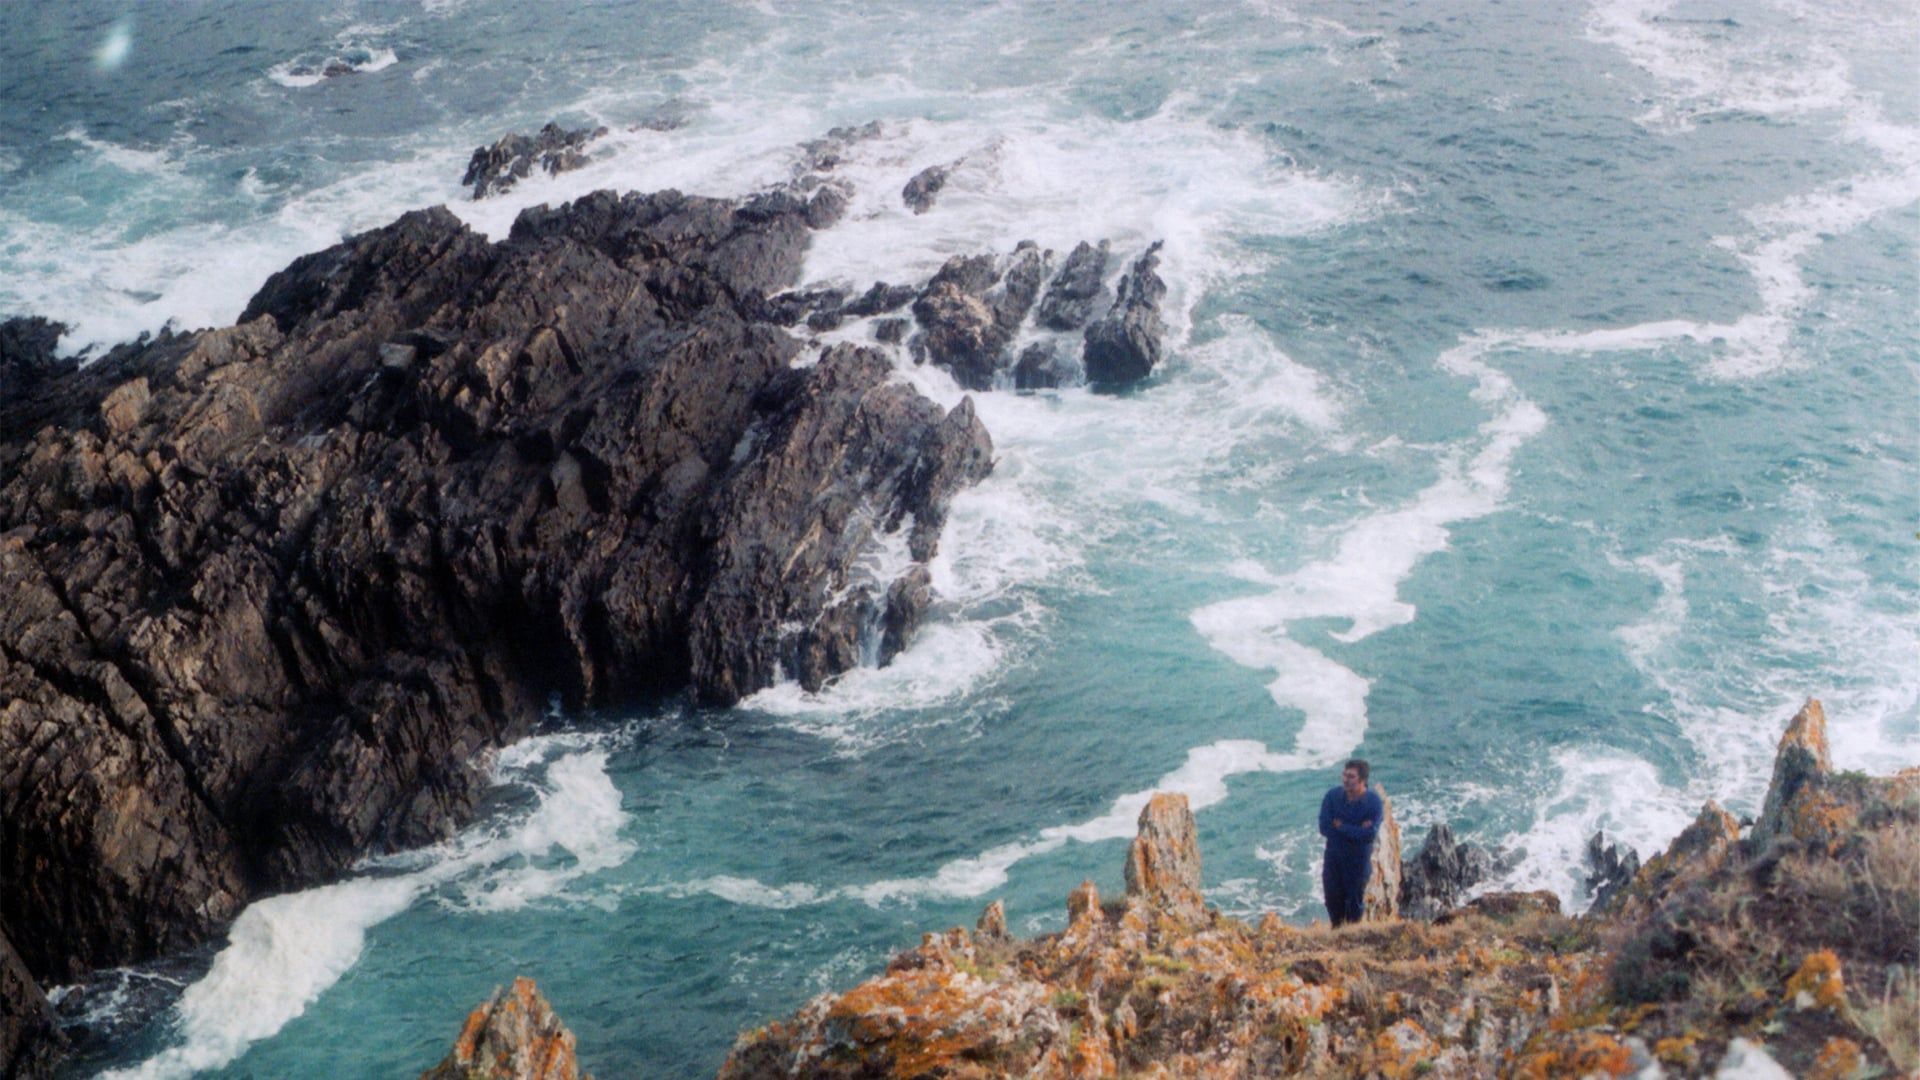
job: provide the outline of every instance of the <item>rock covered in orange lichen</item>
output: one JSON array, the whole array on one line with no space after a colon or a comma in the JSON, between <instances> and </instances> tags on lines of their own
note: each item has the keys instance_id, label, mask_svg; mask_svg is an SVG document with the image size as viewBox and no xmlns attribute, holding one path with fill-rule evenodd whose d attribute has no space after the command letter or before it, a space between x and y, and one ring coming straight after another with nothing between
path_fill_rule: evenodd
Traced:
<instances>
[{"instance_id":1,"label":"rock covered in orange lichen","mask_svg":"<svg viewBox=\"0 0 1920 1080\"><path fill-rule=\"evenodd\" d=\"M1201 865L1196 826L1186 795L1175 793L1155 793L1139 815L1137 836L1131 843L1124 872L1127 897L1139 897L1159 909L1196 918L1203 913L1204 903L1201 892Z\"/></svg>"},{"instance_id":2,"label":"rock covered in orange lichen","mask_svg":"<svg viewBox=\"0 0 1920 1080\"><path fill-rule=\"evenodd\" d=\"M1295 928L1269 917L1256 928L1204 909L1191 817L1183 798L1150 801L1126 864L1130 886L1124 902L1103 907L1093 882L1074 889L1067 929L1024 943L985 932L949 931L896 958L885 973L843 994L818 997L791 1020L741 1036L721 1073L726 1080L768 1077L1248 1077L1346 1072L1369 1060L1385 1075L1488 1076L1548 1018L1532 988L1583 967L1585 959L1556 957L1551 934L1568 937L1564 918L1527 914L1511 942L1482 915L1447 928L1387 921L1343 929Z\"/></svg>"},{"instance_id":3,"label":"rock covered in orange lichen","mask_svg":"<svg viewBox=\"0 0 1920 1080\"><path fill-rule=\"evenodd\" d=\"M1819 701L1811 698L1791 720L1778 746L1773 774L1762 812L1753 829L1753 839L1757 845L1774 836L1793 831L1788 817L1790 804L1808 786L1831 774L1832 769L1824 711Z\"/></svg>"},{"instance_id":4,"label":"rock covered in orange lichen","mask_svg":"<svg viewBox=\"0 0 1920 1080\"><path fill-rule=\"evenodd\" d=\"M530 978L518 977L506 991L497 990L486 1003L472 1011L450 1055L422 1074L422 1080L579 1080L580 1074L575 1054L575 1037L560 1021Z\"/></svg>"},{"instance_id":5,"label":"rock covered in orange lichen","mask_svg":"<svg viewBox=\"0 0 1920 1080\"><path fill-rule=\"evenodd\" d=\"M1675 838L1666 851L1647 860L1616 902L1618 910L1628 913L1642 910L1673 889L1678 881L1697 879L1718 869L1738 847L1740 839L1739 821L1710 799L1692 823Z\"/></svg>"},{"instance_id":6,"label":"rock covered in orange lichen","mask_svg":"<svg viewBox=\"0 0 1920 1080\"><path fill-rule=\"evenodd\" d=\"M1785 996L1797 1009L1821 1008L1838 1011L1846 1006L1846 1000L1840 960L1831 949L1823 949L1808 954L1800 966L1786 983Z\"/></svg>"},{"instance_id":7,"label":"rock covered in orange lichen","mask_svg":"<svg viewBox=\"0 0 1920 1080\"><path fill-rule=\"evenodd\" d=\"M931 935L862 987L817 999L792 1019L740 1037L721 1074L724 1080L755 1078L1068 1077L1244 1078L1286 1075L1457 1078L1651 1075L1663 1066L1693 1077L1763 1066L1822 1077L1920 1073L1885 1025L1909 1022L1915 996L1848 1001L1851 986L1907 985L1920 934L1920 770L1888 780L1822 771L1823 720L1810 705L1783 740L1783 754L1804 753L1809 767L1783 766L1782 835L1761 845L1741 844L1739 823L1714 802L1634 879L1623 910L1569 919L1552 893L1487 894L1436 923L1377 917L1343 929L1291 926L1269 912L1254 927L1205 908L1185 800L1155 798L1128 853L1126 899L1104 905L1093 881L1074 889L1065 930L1028 941L1006 938L1004 909L990 908L977 931ZM1850 810L1831 837L1815 844L1793 822L1830 803Z\"/></svg>"}]
</instances>

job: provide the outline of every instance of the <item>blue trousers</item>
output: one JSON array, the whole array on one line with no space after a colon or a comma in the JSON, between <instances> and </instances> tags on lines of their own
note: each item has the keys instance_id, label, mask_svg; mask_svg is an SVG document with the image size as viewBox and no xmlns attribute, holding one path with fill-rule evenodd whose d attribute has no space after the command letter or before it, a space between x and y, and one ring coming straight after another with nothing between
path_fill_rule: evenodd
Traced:
<instances>
[{"instance_id":1,"label":"blue trousers","mask_svg":"<svg viewBox=\"0 0 1920 1080\"><path fill-rule=\"evenodd\" d=\"M1370 869L1370 849L1355 853L1329 850L1323 862L1322 881L1326 907L1330 921L1336 927L1361 920L1364 908L1364 897Z\"/></svg>"}]
</instances>

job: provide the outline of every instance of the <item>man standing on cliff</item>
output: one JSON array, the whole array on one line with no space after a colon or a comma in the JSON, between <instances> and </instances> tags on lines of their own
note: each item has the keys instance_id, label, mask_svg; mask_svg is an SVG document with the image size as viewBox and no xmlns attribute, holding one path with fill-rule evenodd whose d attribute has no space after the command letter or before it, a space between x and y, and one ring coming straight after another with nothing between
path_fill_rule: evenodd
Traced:
<instances>
[{"instance_id":1,"label":"man standing on cliff","mask_svg":"<svg viewBox=\"0 0 1920 1080\"><path fill-rule=\"evenodd\" d=\"M1361 919L1374 842L1385 811L1380 796L1368 788L1369 764L1357 758L1344 763L1341 784L1329 790L1323 798L1319 815L1319 830L1326 839L1322 878L1326 907L1334 928Z\"/></svg>"}]
</instances>

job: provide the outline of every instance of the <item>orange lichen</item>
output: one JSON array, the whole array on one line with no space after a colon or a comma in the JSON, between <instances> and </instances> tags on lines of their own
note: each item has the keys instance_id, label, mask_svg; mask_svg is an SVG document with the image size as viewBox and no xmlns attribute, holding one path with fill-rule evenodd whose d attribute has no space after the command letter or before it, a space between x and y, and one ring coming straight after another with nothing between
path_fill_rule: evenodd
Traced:
<instances>
[{"instance_id":1,"label":"orange lichen","mask_svg":"<svg viewBox=\"0 0 1920 1080\"><path fill-rule=\"evenodd\" d=\"M1863 1060L1862 1048L1850 1039L1836 1036L1828 1040L1817 1056L1808 1074L1808 1080L1845 1080L1860 1070Z\"/></svg>"},{"instance_id":2,"label":"orange lichen","mask_svg":"<svg viewBox=\"0 0 1920 1080\"><path fill-rule=\"evenodd\" d=\"M1662 1061L1673 1065L1690 1068L1698 1064L1698 1052L1695 1048L1698 1038L1694 1033L1689 1032L1681 1036L1665 1038L1656 1041L1654 1048L1654 1055Z\"/></svg>"},{"instance_id":3,"label":"orange lichen","mask_svg":"<svg viewBox=\"0 0 1920 1080\"><path fill-rule=\"evenodd\" d=\"M1786 984L1785 997L1798 1008L1822 1008L1839 1012L1845 1007L1846 1001L1840 962L1833 950L1823 949L1808 954L1799 968Z\"/></svg>"},{"instance_id":4,"label":"orange lichen","mask_svg":"<svg viewBox=\"0 0 1920 1080\"><path fill-rule=\"evenodd\" d=\"M1624 1076L1632 1071L1632 1052L1611 1036L1600 1032L1582 1032L1573 1036L1555 1040L1557 1048L1535 1052L1516 1062L1513 1075L1524 1080L1544 1080L1571 1076L1584 1077L1596 1075Z\"/></svg>"}]
</instances>

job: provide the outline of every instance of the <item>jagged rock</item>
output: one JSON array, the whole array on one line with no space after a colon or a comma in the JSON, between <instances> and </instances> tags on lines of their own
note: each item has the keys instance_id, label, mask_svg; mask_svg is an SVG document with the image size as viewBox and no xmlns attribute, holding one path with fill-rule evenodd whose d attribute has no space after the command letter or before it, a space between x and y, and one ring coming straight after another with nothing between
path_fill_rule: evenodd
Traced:
<instances>
[{"instance_id":1,"label":"jagged rock","mask_svg":"<svg viewBox=\"0 0 1920 1080\"><path fill-rule=\"evenodd\" d=\"M1617 844L1607 845L1603 834L1597 831L1589 840L1586 849L1586 864L1589 871L1584 882L1593 898L1591 908L1595 913L1612 910L1640 869L1640 860L1637 852Z\"/></svg>"},{"instance_id":2,"label":"jagged rock","mask_svg":"<svg viewBox=\"0 0 1920 1080\"><path fill-rule=\"evenodd\" d=\"M1431 919L1460 905L1472 887L1491 876L1494 866L1492 858L1474 845L1457 843L1449 825L1441 821L1430 829L1419 852L1405 866L1400 892L1400 913L1407 918Z\"/></svg>"},{"instance_id":3,"label":"jagged rock","mask_svg":"<svg viewBox=\"0 0 1920 1080\"><path fill-rule=\"evenodd\" d=\"M1099 891L1092 880L1086 880L1070 891L1067 900L1068 923L1077 923L1090 916L1097 916L1101 911Z\"/></svg>"},{"instance_id":4,"label":"jagged rock","mask_svg":"<svg viewBox=\"0 0 1920 1080\"><path fill-rule=\"evenodd\" d=\"M1039 326L1058 331L1079 330L1088 323L1101 296L1110 250L1110 243L1103 239L1096 248L1083 240L1075 247L1047 287L1034 316Z\"/></svg>"},{"instance_id":5,"label":"jagged rock","mask_svg":"<svg viewBox=\"0 0 1920 1080\"><path fill-rule=\"evenodd\" d=\"M1125 868L1126 896L1140 898L1156 909L1195 917L1205 909L1201 889L1201 868L1196 826L1186 795L1177 793L1155 793L1139 815L1137 836L1131 843Z\"/></svg>"},{"instance_id":6,"label":"jagged rock","mask_svg":"<svg viewBox=\"0 0 1920 1080\"><path fill-rule=\"evenodd\" d=\"M1158 310L1167 288L1155 271L1162 242L1154 242L1120 281L1115 303L1101 319L1086 328L1083 361L1089 382L1095 385L1118 386L1134 383L1147 377L1163 356L1165 327Z\"/></svg>"},{"instance_id":7,"label":"jagged rock","mask_svg":"<svg viewBox=\"0 0 1920 1080\"><path fill-rule=\"evenodd\" d=\"M994 900L987 905L978 920L975 933L979 936L990 939L1005 939L1008 935L1004 905L1001 900Z\"/></svg>"},{"instance_id":8,"label":"jagged rock","mask_svg":"<svg viewBox=\"0 0 1920 1080\"><path fill-rule=\"evenodd\" d=\"M994 320L1010 340L1033 307L1047 269L1047 256L1031 241L1023 241L1016 248L998 291L990 299Z\"/></svg>"},{"instance_id":9,"label":"jagged rock","mask_svg":"<svg viewBox=\"0 0 1920 1080\"><path fill-rule=\"evenodd\" d=\"M1400 916L1399 904L1403 883L1401 831L1393 812L1391 799L1382 785L1375 783L1372 788L1381 799L1383 812L1372 854L1370 869L1363 904L1363 921L1376 921L1396 918Z\"/></svg>"},{"instance_id":10,"label":"jagged rock","mask_svg":"<svg viewBox=\"0 0 1920 1080\"><path fill-rule=\"evenodd\" d=\"M916 337L917 350L929 362L948 370L962 387L973 390L989 390L1010 336L999 324L985 294L997 279L991 256L955 257L948 261L914 302L911 310L923 331Z\"/></svg>"},{"instance_id":11,"label":"jagged rock","mask_svg":"<svg viewBox=\"0 0 1920 1080\"><path fill-rule=\"evenodd\" d=\"M530 978L518 977L507 991L497 990L487 1002L472 1011L450 1054L436 1066L421 1073L421 1080L580 1080L574 1036L557 1016Z\"/></svg>"},{"instance_id":12,"label":"jagged rock","mask_svg":"<svg viewBox=\"0 0 1920 1080\"><path fill-rule=\"evenodd\" d=\"M936 198L947 182L953 169L953 164L929 166L911 178L903 188L901 194L903 203L917 215L923 214L932 208Z\"/></svg>"},{"instance_id":13,"label":"jagged rock","mask_svg":"<svg viewBox=\"0 0 1920 1080\"><path fill-rule=\"evenodd\" d=\"M480 754L531 730L553 696L589 708L680 685L721 704L768 685L782 664L814 686L864 655L892 582L860 582L854 571L871 544L904 530L915 562L932 557L951 495L991 468L991 446L969 402L945 411L898 382L879 353L847 347L796 370L799 342L757 319L766 295L794 282L809 236L804 202L785 194L732 202L669 193L592 197L523 213L505 240L491 244L443 209L422 211L296 261L261 287L236 327L154 337L0 398L0 867L0 920L33 976L69 982L93 967L138 961L204 941L255 895L312 884L372 850L442 838L471 814L485 786ZM44 333L11 323L9 372L45 363ZM904 586L895 617L896 648L921 598Z\"/></svg>"},{"instance_id":14,"label":"jagged rock","mask_svg":"<svg viewBox=\"0 0 1920 1080\"><path fill-rule=\"evenodd\" d=\"M67 1047L47 999L24 966L4 932L0 932L0 1076L30 1080L52 1075L54 1066Z\"/></svg>"},{"instance_id":15,"label":"jagged rock","mask_svg":"<svg viewBox=\"0 0 1920 1080\"><path fill-rule=\"evenodd\" d=\"M1824 711L1819 701L1810 698L1788 724L1777 749L1773 773L1761 813L1752 830L1751 839L1755 845L1763 844L1776 836L1793 831L1788 809L1805 788L1817 784L1832 772Z\"/></svg>"},{"instance_id":16,"label":"jagged rock","mask_svg":"<svg viewBox=\"0 0 1920 1080\"><path fill-rule=\"evenodd\" d=\"M1693 880L1716 871L1739 845L1740 827L1737 820L1710 799L1693 822L1681 832L1664 852L1649 859L1612 904L1610 911L1635 912L1655 903L1683 880Z\"/></svg>"},{"instance_id":17,"label":"jagged rock","mask_svg":"<svg viewBox=\"0 0 1920 1080\"><path fill-rule=\"evenodd\" d=\"M886 344L899 344L905 340L908 322L905 318L888 318L878 320L872 325L873 333L876 341Z\"/></svg>"},{"instance_id":18,"label":"jagged rock","mask_svg":"<svg viewBox=\"0 0 1920 1080\"><path fill-rule=\"evenodd\" d=\"M552 176L579 168L589 160L582 148L589 142L605 135L608 130L604 127L567 130L550 121L534 137L512 132L492 145L475 148L461 183L472 188L472 198L479 199L508 191L537 168Z\"/></svg>"},{"instance_id":19,"label":"jagged rock","mask_svg":"<svg viewBox=\"0 0 1920 1080\"><path fill-rule=\"evenodd\" d=\"M1046 271L1047 256L1029 240L1016 247L1003 274L991 255L956 256L948 260L914 301L912 311L922 330L915 340L916 356L950 371L963 387L976 390L992 389L997 373L1010 365L1008 347L1034 303Z\"/></svg>"}]
</instances>

